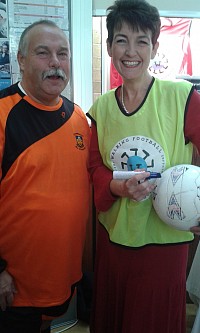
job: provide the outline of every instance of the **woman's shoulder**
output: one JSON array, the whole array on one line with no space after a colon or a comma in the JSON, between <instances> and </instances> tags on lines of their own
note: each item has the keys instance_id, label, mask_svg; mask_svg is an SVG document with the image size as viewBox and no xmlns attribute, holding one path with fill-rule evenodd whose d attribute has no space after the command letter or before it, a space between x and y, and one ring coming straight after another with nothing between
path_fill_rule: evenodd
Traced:
<instances>
[{"instance_id":1,"label":"woman's shoulder","mask_svg":"<svg viewBox=\"0 0 200 333\"><path fill-rule=\"evenodd\" d=\"M192 83L186 80L182 79L176 79L172 80L160 79L156 78L155 81L155 85L160 86L163 88L172 87L170 88L177 89L182 89L183 87L188 88L190 89L193 85Z\"/></svg>"},{"instance_id":2,"label":"woman's shoulder","mask_svg":"<svg viewBox=\"0 0 200 333\"><path fill-rule=\"evenodd\" d=\"M111 105L116 102L116 100L115 93L116 89L111 89L113 90L110 90L101 95L96 99L91 108L92 109L96 109L101 108L105 106L106 108Z\"/></svg>"}]
</instances>

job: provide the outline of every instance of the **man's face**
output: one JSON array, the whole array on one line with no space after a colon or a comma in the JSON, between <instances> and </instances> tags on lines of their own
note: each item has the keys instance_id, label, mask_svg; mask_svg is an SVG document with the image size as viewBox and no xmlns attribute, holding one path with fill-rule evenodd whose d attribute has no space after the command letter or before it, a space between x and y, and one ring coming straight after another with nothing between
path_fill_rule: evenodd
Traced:
<instances>
[{"instance_id":1,"label":"man's face","mask_svg":"<svg viewBox=\"0 0 200 333\"><path fill-rule=\"evenodd\" d=\"M27 48L25 56L18 54L18 59L21 70L23 74L22 81L22 85L28 95L38 102L48 105L55 105L58 101L58 97L68 83L70 74L70 48L68 40L64 33L59 29L55 27L39 25L31 29L26 36L27 40Z\"/></svg>"}]
</instances>

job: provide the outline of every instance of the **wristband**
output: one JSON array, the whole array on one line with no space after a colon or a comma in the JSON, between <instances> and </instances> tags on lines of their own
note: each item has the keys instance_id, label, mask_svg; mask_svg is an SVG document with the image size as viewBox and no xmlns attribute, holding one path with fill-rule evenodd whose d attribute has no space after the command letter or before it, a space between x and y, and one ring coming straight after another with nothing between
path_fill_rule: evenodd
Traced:
<instances>
[{"instance_id":1,"label":"wristband","mask_svg":"<svg viewBox=\"0 0 200 333\"><path fill-rule=\"evenodd\" d=\"M1 258L0 259L0 273L1 273L6 269L7 265L7 264L6 260L5 260Z\"/></svg>"}]
</instances>

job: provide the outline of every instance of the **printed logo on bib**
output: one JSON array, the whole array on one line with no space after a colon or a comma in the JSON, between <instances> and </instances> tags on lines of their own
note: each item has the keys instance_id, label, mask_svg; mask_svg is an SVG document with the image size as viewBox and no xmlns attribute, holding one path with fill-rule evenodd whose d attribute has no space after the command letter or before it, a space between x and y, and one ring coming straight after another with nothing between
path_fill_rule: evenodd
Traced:
<instances>
[{"instance_id":1,"label":"printed logo on bib","mask_svg":"<svg viewBox=\"0 0 200 333\"><path fill-rule=\"evenodd\" d=\"M112 161L113 170L124 170L124 171L128 170L127 163L128 158L132 156L138 156L142 158L146 163L148 171L163 172L165 169L166 161L164 152L161 146L155 141L150 138L142 136L131 136L124 138L117 143L112 149L110 155L111 163ZM140 166L137 167L140 168Z\"/></svg>"}]
</instances>

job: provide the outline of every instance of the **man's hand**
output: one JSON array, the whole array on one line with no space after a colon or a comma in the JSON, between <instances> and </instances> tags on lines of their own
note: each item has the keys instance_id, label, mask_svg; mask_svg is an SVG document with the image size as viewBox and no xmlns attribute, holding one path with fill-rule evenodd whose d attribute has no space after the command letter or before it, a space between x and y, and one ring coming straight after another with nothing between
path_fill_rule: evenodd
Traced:
<instances>
[{"instance_id":1,"label":"man's hand","mask_svg":"<svg viewBox=\"0 0 200 333\"><path fill-rule=\"evenodd\" d=\"M0 309L1 307L2 311L5 311L7 306L11 306L12 303L14 298L14 294L17 292L15 287L14 284L12 276L11 276L6 270L1 273L0 274Z\"/></svg>"}]
</instances>

